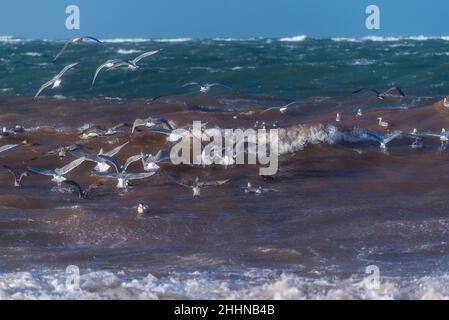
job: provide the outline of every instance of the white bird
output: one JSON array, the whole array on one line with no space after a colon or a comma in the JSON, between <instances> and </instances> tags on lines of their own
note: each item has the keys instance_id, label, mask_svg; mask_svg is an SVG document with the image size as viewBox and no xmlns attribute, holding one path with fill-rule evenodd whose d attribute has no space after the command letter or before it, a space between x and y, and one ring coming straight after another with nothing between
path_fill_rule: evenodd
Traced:
<instances>
[{"instance_id":1,"label":"white bird","mask_svg":"<svg viewBox=\"0 0 449 320\"><path fill-rule=\"evenodd\" d=\"M78 37L70 40L66 42L64 46L56 56L53 61L54 62L63 54L68 47L68 46L72 44L75 45L81 44L85 40L92 40L98 43L101 43L101 41L93 37L89 36L84 36L82 37Z\"/></svg>"},{"instance_id":2,"label":"white bird","mask_svg":"<svg viewBox=\"0 0 449 320\"><path fill-rule=\"evenodd\" d=\"M384 134L384 135L373 132L367 130L363 130L362 132L361 130L361 137L366 139L375 141L379 143L381 150L381 151L386 152L387 148L387 144L393 140L401 136L402 132L401 131L397 131L390 133Z\"/></svg>"},{"instance_id":3,"label":"white bird","mask_svg":"<svg viewBox=\"0 0 449 320\"><path fill-rule=\"evenodd\" d=\"M129 144L129 142L126 142L126 143L119 146L108 152L103 152L105 151L101 148L97 155L90 154L83 152L79 150L75 150L70 152L73 156L80 158L84 158L87 161L93 162L97 164L94 169L97 172L106 172L109 170L110 166L104 158L100 157L100 155L108 156L109 157L113 157L119 153L125 146Z\"/></svg>"},{"instance_id":4,"label":"white bird","mask_svg":"<svg viewBox=\"0 0 449 320\"><path fill-rule=\"evenodd\" d=\"M168 175L173 181L182 186L192 189L193 193L193 197L199 197L201 193L201 188L203 187L207 187L220 186L230 181L230 179L224 180L213 181L205 182L200 181L199 177L198 177L193 181L186 180L180 177L175 176L168 174Z\"/></svg>"},{"instance_id":5,"label":"white bird","mask_svg":"<svg viewBox=\"0 0 449 320\"><path fill-rule=\"evenodd\" d=\"M382 117L378 117L380 118L377 118L379 126L384 127L388 127L389 125L389 123L384 121L383 121Z\"/></svg>"},{"instance_id":6,"label":"white bird","mask_svg":"<svg viewBox=\"0 0 449 320\"><path fill-rule=\"evenodd\" d=\"M341 122L341 117L339 113L337 113L336 118L336 122Z\"/></svg>"},{"instance_id":7,"label":"white bird","mask_svg":"<svg viewBox=\"0 0 449 320\"><path fill-rule=\"evenodd\" d=\"M385 100L387 97L391 97L395 96L392 93L392 92L397 91L401 97L405 97L406 96L402 89L396 86L393 87L384 92L381 92L377 90L373 89L366 88L362 88L354 91L353 94L359 93L365 91L370 91L376 94L377 98L381 100Z\"/></svg>"},{"instance_id":8,"label":"white bird","mask_svg":"<svg viewBox=\"0 0 449 320\"><path fill-rule=\"evenodd\" d=\"M55 76L49 81L42 85L39 89L34 98L36 98L40 95L43 90L51 86L53 87L50 89L59 88L62 82L61 77L69 70L79 64L77 63L73 63L63 68L60 73L59 73Z\"/></svg>"},{"instance_id":9,"label":"white bird","mask_svg":"<svg viewBox=\"0 0 449 320\"><path fill-rule=\"evenodd\" d=\"M150 117L146 119L136 119L133 125L132 129L132 133L134 133L136 129L136 128L144 126L148 128L152 128L158 125L162 125L162 127L169 130L173 130L174 129L172 124L167 120L163 118L156 118Z\"/></svg>"},{"instance_id":10,"label":"white bird","mask_svg":"<svg viewBox=\"0 0 449 320\"><path fill-rule=\"evenodd\" d=\"M279 110L279 112L283 114L287 112L289 107L292 105L297 104L299 104L300 103L295 101L281 107L273 107L265 110L260 113L261 114L263 114L269 111L274 110Z\"/></svg>"},{"instance_id":11,"label":"white bird","mask_svg":"<svg viewBox=\"0 0 449 320\"><path fill-rule=\"evenodd\" d=\"M128 158L123 166L119 166L114 158L103 155L98 156L102 158L109 163L113 165L117 172L113 173L105 172L107 173L99 172L95 173L96 176L102 177L106 178L117 179L117 189L126 189L129 185L129 181L133 180L137 180L144 179L150 177L156 173L156 171L140 173L127 173L126 171L129 166L133 163L142 159L142 155L138 155Z\"/></svg>"},{"instance_id":12,"label":"white bird","mask_svg":"<svg viewBox=\"0 0 449 320\"><path fill-rule=\"evenodd\" d=\"M230 90L234 90L230 87L219 83L212 83L200 84L196 82L190 82L192 83L187 83L182 86L182 87L197 86L199 87L201 93L207 93L214 87L222 87Z\"/></svg>"},{"instance_id":13,"label":"white bird","mask_svg":"<svg viewBox=\"0 0 449 320\"><path fill-rule=\"evenodd\" d=\"M358 109L356 116L358 117L362 117L363 115L362 110L360 109Z\"/></svg>"},{"instance_id":14,"label":"white bird","mask_svg":"<svg viewBox=\"0 0 449 320\"><path fill-rule=\"evenodd\" d=\"M445 97L443 101L443 103L444 107L449 108L449 102L446 97Z\"/></svg>"},{"instance_id":15,"label":"white bird","mask_svg":"<svg viewBox=\"0 0 449 320\"><path fill-rule=\"evenodd\" d=\"M48 169L38 168L30 166L27 166L28 171L38 174L52 177L52 181L57 183L60 188L62 183L62 182L66 180L67 180L64 176L82 164L85 160L84 158L80 158L76 160L61 168L52 169Z\"/></svg>"},{"instance_id":16,"label":"white bird","mask_svg":"<svg viewBox=\"0 0 449 320\"><path fill-rule=\"evenodd\" d=\"M137 64L140 60L158 53L161 50L158 50L154 51L146 52L140 55L136 58L132 60L127 61L119 59L115 59L109 60L104 63L98 67L95 73L92 83L92 87L94 86L96 79L101 71L104 69L110 70L114 70L123 67L125 67L129 70L134 71L138 69L139 67Z\"/></svg>"},{"instance_id":17,"label":"white bird","mask_svg":"<svg viewBox=\"0 0 449 320\"><path fill-rule=\"evenodd\" d=\"M142 158L142 162L144 171L154 171L160 169L158 163L165 161L170 159L170 151L168 150L160 150L155 156L151 155L146 155L142 152L141 151Z\"/></svg>"},{"instance_id":18,"label":"white bird","mask_svg":"<svg viewBox=\"0 0 449 320\"><path fill-rule=\"evenodd\" d=\"M449 140L449 132L447 131L443 128L440 134L434 133L426 133L422 135L430 137L435 137L439 138L442 143L448 142Z\"/></svg>"}]
</instances>

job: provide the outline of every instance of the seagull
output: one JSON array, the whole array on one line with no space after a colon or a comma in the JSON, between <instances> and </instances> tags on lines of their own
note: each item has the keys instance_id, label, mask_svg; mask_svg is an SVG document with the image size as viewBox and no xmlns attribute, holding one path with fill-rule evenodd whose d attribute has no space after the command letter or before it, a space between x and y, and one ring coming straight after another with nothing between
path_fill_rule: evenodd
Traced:
<instances>
[{"instance_id":1,"label":"seagull","mask_svg":"<svg viewBox=\"0 0 449 320\"><path fill-rule=\"evenodd\" d=\"M101 41L93 37L89 36L84 36L82 37L78 37L70 40L66 42L62 49L60 51L56 56L53 61L54 62L63 54L70 44L76 45L80 44L86 40L92 40L98 43L102 43Z\"/></svg>"},{"instance_id":2,"label":"seagull","mask_svg":"<svg viewBox=\"0 0 449 320\"><path fill-rule=\"evenodd\" d=\"M148 205L140 203L137 208L137 211L139 215L145 215L150 213L150 207Z\"/></svg>"},{"instance_id":3,"label":"seagull","mask_svg":"<svg viewBox=\"0 0 449 320\"><path fill-rule=\"evenodd\" d=\"M415 127L412 132L411 132L406 136L408 136L413 139L414 139L413 143L411 144L411 148L414 149L422 148L423 147L422 134L421 135Z\"/></svg>"},{"instance_id":4,"label":"seagull","mask_svg":"<svg viewBox=\"0 0 449 320\"><path fill-rule=\"evenodd\" d=\"M422 135L430 137L435 137L439 138L442 143L445 143L449 141L449 132L447 131L443 128L440 134L434 133L425 133Z\"/></svg>"},{"instance_id":5,"label":"seagull","mask_svg":"<svg viewBox=\"0 0 449 320\"><path fill-rule=\"evenodd\" d=\"M160 169L160 168L157 164L159 163L170 159L170 151L168 150L161 150L154 156L150 155L146 155L142 152L141 151L142 158L142 162L144 171L152 171Z\"/></svg>"},{"instance_id":6,"label":"seagull","mask_svg":"<svg viewBox=\"0 0 449 320\"><path fill-rule=\"evenodd\" d=\"M0 146L0 153L7 151L18 146L17 144L9 144L11 145L6 145Z\"/></svg>"},{"instance_id":7,"label":"seagull","mask_svg":"<svg viewBox=\"0 0 449 320\"><path fill-rule=\"evenodd\" d=\"M180 185L189 188L193 190L193 197L199 197L201 192L201 188L203 187L207 187L220 186L225 184L230 181L230 179L224 180L213 181L205 182L201 182L198 176L194 181L192 181L186 180L180 177L174 176L169 174L168 176L175 182Z\"/></svg>"},{"instance_id":8,"label":"seagull","mask_svg":"<svg viewBox=\"0 0 449 320\"><path fill-rule=\"evenodd\" d=\"M358 109L356 116L358 117L362 117L363 115L362 110L360 109Z\"/></svg>"},{"instance_id":9,"label":"seagull","mask_svg":"<svg viewBox=\"0 0 449 320\"><path fill-rule=\"evenodd\" d=\"M279 112L283 114L287 112L289 107L292 105L297 104L299 104L300 103L295 101L281 107L273 107L265 110L260 113L261 114L263 114L271 110L279 110Z\"/></svg>"},{"instance_id":10,"label":"seagull","mask_svg":"<svg viewBox=\"0 0 449 320\"><path fill-rule=\"evenodd\" d=\"M445 97L443 101L443 103L444 107L449 108L449 100L448 102L447 97Z\"/></svg>"},{"instance_id":11,"label":"seagull","mask_svg":"<svg viewBox=\"0 0 449 320\"><path fill-rule=\"evenodd\" d=\"M71 152L79 150L81 147L82 149L82 145L76 144L72 144L72 145L61 147L59 147L53 150L48 151L44 156L52 156L56 155L60 157L61 158L63 158L67 156L67 152Z\"/></svg>"},{"instance_id":12,"label":"seagull","mask_svg":"<svg viewBox=\"0 0 449 320\"><path fill-rule=\"evenodd\" d=\"M114 126L110 128L104 128L96 125L92 126L89 127L83 130L80 135L80 139L86 140L90 138L99 137L105 137L114 135L120 132L119 129L123 128L124 127L129 127L129 124L125 123L121 123L119 124Z\"/></svg>"},{"instance_id":13,"label":"seagull","mask_svg":"<svg viewBox=\"0 0 449 320\"><path fill-rule=\"evenodd\" d=\"M136 119L133 125L132 129L132 133L134 133L136 129L136 128L144 126L148 128L152 128L158 125L162 125L164 129L172 130L174 129L171 123L167 120L163 118L156 118L150 117L146 119Z\"/></svg>"},{"instance_id":14,"label":"seagull","mask_svg":"<svg viewBox=\"0 0 449 320\"><path fill-rule=\"evenodd\" d=\"M80 63L72 63L63 68L60 73L55 76L49 81L42 85L39 89L34 98L36 99L40 95L43 90L51 86L52 86L52 89L60 87L62 81L61 78L66 72L74 67Z\"/></svg>"},{"instance_id":15,"label":"seagull","mask_svg":"<svg viewBox=\"0 0 449 320\"><path fill-rule=\"evenodd\" d=\"M405 97L406 96L402 89L396 86L393 87L384 92L379 92L378 90L366 88L362 88L354 91L352 94L356 94L361 92L364 91L370 91L376 94L377 98L381 100L385 100L386 97L393 97L392 92L397 91L401 97Z\"/></svg>"},{"instance_id":16,"label":"seagull","mask_svg":"<svg viewBox=\"0 0 449 320\"><path fill-rule=\"evenodd\" d=\"M101 184L96 183L89 186L88 188L84 189L75 181L71 180L66 180L62 182L73 188L75 192L77 192L79 196L79 199L83 199L85 200L89 199L90 191L91 193L92 189L99 187Z\"/></svg>"},{"instance_id":17,"label":"seagull","mask_svg":"<svg viewBox=\"0 0 449 320\"><path fill-rule=\"evenodd\" d=\"M127 61L119 59L116 59L108 60L97 68L92 83L92 87L94 86L96 78L97 78L100 72L104 69L110 70L114 70L122 67L126 67L129 70L134 71L138 69L139 67L137 64L140 60L158 53L161 50L157 50L155 51L145 52L136 58L132 60Z\"/></svg>"},{"instance_id":18,"label":"seagull","mask_svg":"<svg viewBox=\"0 0 449 320\"><path fill-rule=\"evenodd\" d=\"M247 187L244 188L246 194L247 193L253 193L257 195L260 195L264 193L274 192L275 191L274 189L266 188L260 187L262 186L257 187L253 187L251 183L249 182L248 181Z\"/></svg>"},{"instance_id":19,"label":"seagull","mask_svg":"<svg viewBox=\"0 0 449 320\"><path fill-rule=\"evenodd\" d=\"M336 118L336 122L341 122L341 117L339 113L337 113Z\"/></svg>"},{"instance_id":20,"label":"seagull","mask_svg":"<svg viewBox=\"0 0 449 320\"><path fill-rule=\"evenodd\" d=\"M201 93L207 93L214 87L222 87L230 90L234 90L230 87L219 83L212 83L200 84L196 82L191 82L183 85L182 87L196 86L199 87Z\"/></svg>"},{"instance_id":21,"label":"seagull","mask_svg":"<svg viewBox=\"0 0 449 320\"><path fill-rule=\"evenodd\" d=\"M113 173L105 172L106 173L98 172L94 174L97 176L107 178L118 179L117 188L122 189L126 189L129 185L129 180L138 180L150 177L156 173L156 169L155 171L140 173L127 173L126 171L129 165L142 159L142 155L138 155L128 158L124 166L119 166L114 158L103 155L99 155L100 158L102 158L109 163L113 165L117 172Z\"/></svg>"},{"instance_id":22,"label":"seagull","mask_svg":"<svg viewBox=\"0 0 449 320\"><path fill-rule=\"evenodd\" d=\"M370 140L378 142L380 145L381 151L385 152L387 149L387 144L393 140L401 136L402 135L402 131L395 131L391 133L384 134L384 135L374 132L366 130L362 130L364 131L361 131L361 137Z\"/></svg>"},{"instance_id":23,"label":"seagull","mask_svg":"<svg viewBox=\"0 0 449 320\"><path fill-rule=\"evenodd\" d=\"M384 127L389 127L389 123L384 121L383 121L382 117L378 117L380 118L377 118L379 126Z\"/></svg>"},{"instance_id":24,"label":"seagull","mask_svg":"<svg viewBox=\"0 0 449 320\"><path fill-rule=\"evenodd\" d=\"M109 157L113 157L119 153L125 146L129 144L129 142L127 142L110 151L106 152L102 149L101 148L97 155L90 154L79 151L78 150L71 152L72 155L78 158L83 158L87 161L94 162L98 165L93 169L97 172L106 172L109 170L110 166L104 158L100 157L100 155L108 156Z\"/></svg>"},{"instance_id":25,"label":"seagull","mask_svg":"<svg viewBox=\"0 0 449 320\"><path fill-rule=\"evenodd\" d=\"M61 168L52 169L48 169L38 168L30 166L27 166L27 170L34 173L47 176L51 176L52 177L52 181L57 183L59 188L60 187L61 187L63 181L67 180L64 176L82 164L85 160L84 158L80 158L76 160Z\"/></svg>"},{"instance_id":26,"label":"seagull","mask_svg":"<svg viewBox=\"0 0 449 320\"><path fill-rule=\"evenodd\" d=\"M14 177L14 187L18 188L22 187L22 181L24 177L28 177L29 175L30 174L26 171L19 174L18 173L17 171L9 167L10 166L3 165L3 168L9 171Z\"/></svg>"}]
</instances>

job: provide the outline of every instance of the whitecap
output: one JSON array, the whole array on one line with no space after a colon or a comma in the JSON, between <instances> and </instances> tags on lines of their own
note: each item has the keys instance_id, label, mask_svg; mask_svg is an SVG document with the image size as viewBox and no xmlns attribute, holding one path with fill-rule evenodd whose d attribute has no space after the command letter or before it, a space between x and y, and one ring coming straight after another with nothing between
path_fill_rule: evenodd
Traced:
<instances>
[{"instance_id":1,"label":"whitecap","mask_svg":"<svg viewBox=\"0 0 449 320\"><path fill-rule=\"evenodd\" d=\"M278 41L285 42L301 42L306 40L307 39L307 35L298 35L296 36L280 38L280 40Z\"/></svg>"}]
</instances>

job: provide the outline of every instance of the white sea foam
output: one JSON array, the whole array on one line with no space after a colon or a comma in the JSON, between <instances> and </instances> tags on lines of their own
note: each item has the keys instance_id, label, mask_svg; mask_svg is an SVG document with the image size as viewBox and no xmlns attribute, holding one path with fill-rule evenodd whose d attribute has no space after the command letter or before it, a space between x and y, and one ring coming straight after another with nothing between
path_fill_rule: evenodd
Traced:
<instances>
[{"instance_id":1,"label":"white sea foam","mask_svg":"<svg viewBox=\"0 0 449 320\"><path fill-rule=\"evenodd\" d=\"M20 272L0 274L0 299L154 299L176 298L193 299L251 299L274 300L321 299L337 300L346 299L449 299L449 275L445 274L433 276L404 278L392 277L382 277L378 288L374 288L360 275L354 275L347 279L331 278L307 278L289 273L279 273L268 270L258 270L254 269L226 279L216 278L210 273L195 272L182 274L176 273L169 274L163 277L157 277L151 274L138 278L129 275L125 272L95 271L85 272L81 269L80 290L70 291L66 290L66 275L62 272Z\"/></svg>"},{"instance_id":2,"label":"white sea foam","mask_svg":"<svg viewBox=\"0 0 449 320\"><path fill-rule=\"evenodd\" d=\"M169 43L173 43L186 42L194 40L191 38L164 38L162 39L157 39L153 40L156 42L160 42L165 43L163 42Z\"/></svg>"},{"instance_id":3,"label":"white sea foam","mask_svg":"<svg viewBox=\"0 0 449 320\"><path fill-rule=\"evenodd\" d=\"M365 41L382 42L396 42L406 40L417 41L440 40L449 41L449 36L430 36L419 35L415 36L369 36L357 38L355 37L335 37L330 39L337 42L361 42Z\"/></svg>"},{"instance_id":4,"label":"white sea foam","mask_svg":"<svg viewBox=\"0 0 449 320\"><path fill-rule=\"evenodd\" d=\"M141 50L130 49L128 50L124 49L120 49L116 51L118 52L116 53L120 54L125 55L137 53L141 52Z\"/></svg>"},{"instance_id":5,"label":"white sea foam","mask_svg":"<svg viewBox=\"0 0 449 320\"><path fill-rule=\"evenodd\" d=\"M22 55L33 57L41 57L42 55L41 53L35 52L27 52Z\"/></svg>"},{"instance_id":6,"label":"white sea foam","mask_svg":"<svg viewBox=\"0 0 449 320\"><path fill-rule=\"evenodd\" d=\"M139 43L152 41L150 39L140 38L113 38L111 39L102 39L101 41L105 43Z\"/></svg>"},{"instance_id":7,"label":"white sea foam","mask_svg":"<svg viewBox=\"0 0 449 320\"><path fill-rule=\"evenodd\" d=\"M307 39L307 35L298 35L296 36L280 38L280 41L283 42L301 42L306 40Z\"/></svg>"}]
</instances>

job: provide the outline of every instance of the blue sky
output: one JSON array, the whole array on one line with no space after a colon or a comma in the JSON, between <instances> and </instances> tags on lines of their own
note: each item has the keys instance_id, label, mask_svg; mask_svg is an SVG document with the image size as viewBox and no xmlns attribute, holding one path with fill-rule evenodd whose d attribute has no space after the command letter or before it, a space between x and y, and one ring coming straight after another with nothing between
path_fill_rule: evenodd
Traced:
<instances>
[{"instance_id":1,"label":"blue sky","mask_svg":"<svg viewBox=\"0 0 449 320\"><path fill-rule=\"evenodd\" d=\"M31 38L59 39L82 34L87 34L102 37L129 37L162 38L190 37L197 38L224 37L280 37L304 34L313 37L384 35L449 35L449 20L445 19L449 11L449 1L445 0L373 0L369 1L361 0L128 0L124 1L120 0L0 0L0 35L10 35ZM69 31L65 29L65 7L71 4L79 5L81 12L81 31ZM365 29L365 8L371 4L379 5L381 12L381 30L376 31Z\"/></svg>"}]
</instances>

